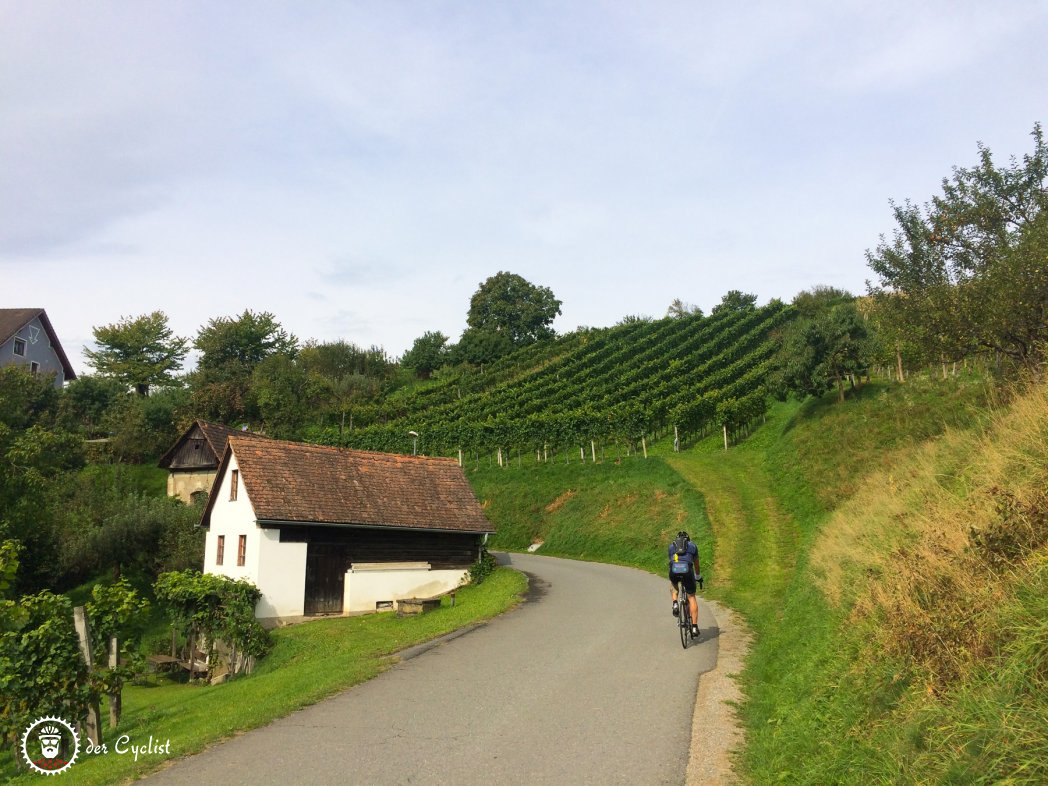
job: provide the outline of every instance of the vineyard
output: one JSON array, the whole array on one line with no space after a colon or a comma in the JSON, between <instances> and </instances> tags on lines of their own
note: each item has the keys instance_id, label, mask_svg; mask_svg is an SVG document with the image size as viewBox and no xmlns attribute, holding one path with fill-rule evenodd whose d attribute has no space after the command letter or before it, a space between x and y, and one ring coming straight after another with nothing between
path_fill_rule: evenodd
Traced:
<instances>
[{"instance_id":1,"label":"vineyard","mask_svg":"<svg viewBox=\"0 0 1048 786\"><path fill-rule=\"evenodd\" d=\"M777 301L760 308L731 310L712 315L629 322L605 329L586 329L526 347L481 370L449 372L419 388L388 398L374 414L375 424L340 434L338 429L313 429L306 438L317 443L391 452L417 451L429 455L496 454L500 462L513 453L532 453L546 460L558 454L594 455L612 444L627 453L644 450L651 441L670 436L682 443L722 427L730 437L764 414L767 407L766 375L768 362L778 348L772 332L792 316L792 309Z\"/></svg>"}]
</instances>

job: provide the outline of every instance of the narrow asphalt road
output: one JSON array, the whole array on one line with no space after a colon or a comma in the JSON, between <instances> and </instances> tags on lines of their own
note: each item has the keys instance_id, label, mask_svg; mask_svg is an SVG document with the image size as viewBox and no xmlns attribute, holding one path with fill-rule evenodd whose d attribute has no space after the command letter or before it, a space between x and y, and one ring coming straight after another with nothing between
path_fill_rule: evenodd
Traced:
<instances>
[{"instance_id":1,"label":"narrow asphalt road","mask_svg":"<svg viewBox=\"0 0 1048 786\"><path fill-rule=\"evenodd\" d=\"M514 553L503 559L531 576L531 597L520 608L466 634L415 654L369 682L179 762L148 780L153 784L241 783L246 784L566 784L570 783L683 784L688 761L692 716L700 674L716 666L717 643L714 617L700 604L701 636L696 646L683 651L669 607L668 582L639 570Z\"/></svg>"}]
</instances>

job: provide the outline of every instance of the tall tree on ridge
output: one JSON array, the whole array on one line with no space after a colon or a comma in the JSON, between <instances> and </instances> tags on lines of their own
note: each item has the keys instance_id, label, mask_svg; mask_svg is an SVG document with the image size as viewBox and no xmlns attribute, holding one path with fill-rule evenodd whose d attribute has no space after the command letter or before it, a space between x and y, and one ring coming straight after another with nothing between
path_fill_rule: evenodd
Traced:
<instances>
[{"instance_id":1,"label":"tall tree on ridge","mask_svg":"<svg viewBox=\"0 0 1048 786\"><path fill-rule=\"evenodd\" d=\"M124 317L118 323L92 328L98 350L84 349L84 355L100 375L116 378L135 389L140 396L148 395L150 386L173 384L174 373L180 370L188 349L188 340L174 335L168 324L168 318L161 310L134 318Z\"/></svg>"}]
</instances>

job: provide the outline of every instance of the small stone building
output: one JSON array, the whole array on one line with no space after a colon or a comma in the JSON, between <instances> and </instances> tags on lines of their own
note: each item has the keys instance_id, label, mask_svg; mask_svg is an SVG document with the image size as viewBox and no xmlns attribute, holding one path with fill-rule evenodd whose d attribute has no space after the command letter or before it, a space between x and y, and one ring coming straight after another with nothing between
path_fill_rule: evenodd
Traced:
<instances>
[{"instance_id":1,"label":"small stone building","mask_svg":"<svg viewBox=\"0 0 1048 786\"><path fill-rule=\"evenodd\" d=\"M194 501L197 497L208 493L214 481L229 436L236 435L260 438L265 437L197 419L159 461L159 466L169 470L167 485L168 496L178 497L188 504Z\"/></svg>"}]
</instances>

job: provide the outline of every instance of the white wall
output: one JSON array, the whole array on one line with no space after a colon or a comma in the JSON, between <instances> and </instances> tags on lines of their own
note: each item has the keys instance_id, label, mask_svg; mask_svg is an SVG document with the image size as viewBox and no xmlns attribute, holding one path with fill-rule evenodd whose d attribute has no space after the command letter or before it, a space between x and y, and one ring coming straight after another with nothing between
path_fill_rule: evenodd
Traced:
<instances>
[{"instance_id":1,"label":"white wall","mask_svg":"<svg viewBox=\"0 0 1048 786\"><path fill-rule=\"evenodd\" d=\"M280 618L301 616L304 612L304 604L307 543L280 543L279 529L260 529L260 564L258 585L264 593L256 608L256 618Z\"/></svg>"},{"instance_id":2,"label":"white wall","mask_svg":"<svg viewBox=\"0 0 1048 786\"><path fill-rule=\"evenodd\" d=\"M238 482L237 500L230 500L230 473L239 467L233 454L216 491L210 519L210 527L206 537L205 546L204 572L227 576L234 579L247 579L262 589L259 579L259 564L261 531L257 525L255 514L242 478ZM247 535L245 566L237 566L238 543L240 535ZM216 565L217 540L220 535L225 535L224 561L222 565Z\"/></svg>"},{"instance_id":3,"label":"white wall","mask_svg":"<svg viewBox=\"0 0 1048 786\"><path fill-rule=\"evenodd\" d=\"M404 598L429 597L447 592L460 586L468 571L463 569L449 570L431 570L428 563L353 563L345 578L344 611L351 612L375 611L377 602L396 601Z\"/></svg>"}]
</instances>

